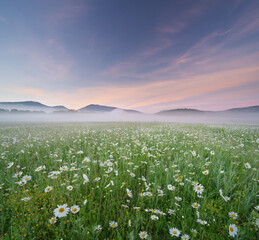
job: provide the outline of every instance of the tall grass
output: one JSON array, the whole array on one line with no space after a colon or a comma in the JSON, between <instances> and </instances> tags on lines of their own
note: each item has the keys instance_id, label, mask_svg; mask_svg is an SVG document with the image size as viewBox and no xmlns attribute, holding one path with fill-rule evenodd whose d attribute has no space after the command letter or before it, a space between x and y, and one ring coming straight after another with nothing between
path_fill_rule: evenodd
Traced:
<instances>
[{"instance_id":1,"label":"tall grass","mask_svg":"<svg viewBox=\"0 0 259 240\"><path fill-rule=\"evenodd\" d=\"M229 227L233 223L238 229L235 239L256 239L258 228L258 202L257 198L259 129L255 127L235 126L212 126L184 124L136 123L69 123L65 124L23 124L17 125L1 124L0 129L0 195L0 239L140 239L139 232L146 232L147 239L178 239L187 235L192 239L227 239L231 237ZM54 215L54 210L63 203L70 207L76 205L81 209L75 214L70 211L65 217L56 217L56 222L52 224L50 220ZM197 194L194 189L194 181L204 187L202 194ZM178 237L172 237L169 230L176 227L181 233ZM238 215L236 220L229 216L230 211ZM113 228L109 225L113 220L119 225ZM200 206L197 210L191 206L197 202ZM54 189L46 193L46 186L50 186ZM27 181L23 179L26 175L32 178ZM169 190L168 185L174 186L175 190ZM132 192L132 196L127 195L127 189ZM245 163L249 163L251 168L245 167ZM85 181L84 174L88 177L89 182ZM67 186L72 186L73 190L68 190ZM101 230L95 229L98 224ZM230 200L223 199L228 196ZM207 169L209 174L204 173Z\"/></svg>"}]
</instances>

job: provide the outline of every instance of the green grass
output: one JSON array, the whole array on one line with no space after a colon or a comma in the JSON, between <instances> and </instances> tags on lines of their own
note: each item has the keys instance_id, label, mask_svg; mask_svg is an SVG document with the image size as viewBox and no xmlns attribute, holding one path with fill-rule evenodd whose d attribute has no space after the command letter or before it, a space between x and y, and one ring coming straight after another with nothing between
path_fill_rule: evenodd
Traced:
<instances>
[{"instance_id":1,"label":"green grass","mask_svg":"<svg viewBox=\"0 0 259 240\"><path fill-rule=\"evenodd\" d=\"M259 217L257 207L258 159L259 128L242 126L214 126L183 124L141 123L66 123L61 124L0 124L0 195L0 239L140 239L139 233L144 230L148 235L147 239L180 239L182 235L187 234L193 239L229 239L229 226L234 223L239 230L234 239L256 239L258 228L256 221ZM57 222L51 225L49 221L53 216L57 205L80 206L80 211L74 214L70 211L65 217L57 218ZM204 190L200 197L194 190L193 181L202 185ZM181 231L180 237L172 237L169 232L169 228L176 228ZM18 184L25 175L31 176L31 180ZM112 221L117 221L118 227L112 228L108 225ZM229 212L238 213L237 219L230 218ZM198 211L191 206L195 201L200 205ZM153 196L140 196L140 193L150 192ZM83 174L87 175L89 182L84 184ZM175 191L168 190L168 184L175 186ZM59 170L63 166L68 166L68 172ZM131 190L133 197L128 197L126 189ZM93 230L97 225L101 225L102 231ZM53 187L53 191L45 192L47 186ZM151 215L156 215L159 220L152 220ZM175 210L175 214L168 214L169 209ZM249 163L252 168L246 168L244 163ZM46 166L40 171L34 171L41 166ZM206 225L201 224L198 219L206 221ZM30 201L21 201L25 197L29 197ZM72 191L67 190L67 186L73 186ZM231 199L228 201L223 200L227 195ZM202 174L206 170L210 170L208 175ZM174 197L181 197L182 201L177 201ZM54 171L61 171L56 174L49 176ZM87 157L91 162L82 161ZM190 229L195 229L197 233L192 233ZM98 177L102 178L98 181L94 181ZM223 196L218 192L222 189ZM71 166L76 169L71 171ZM8 167L12 161L12 166Z\"/></svg>"}]
</instances>

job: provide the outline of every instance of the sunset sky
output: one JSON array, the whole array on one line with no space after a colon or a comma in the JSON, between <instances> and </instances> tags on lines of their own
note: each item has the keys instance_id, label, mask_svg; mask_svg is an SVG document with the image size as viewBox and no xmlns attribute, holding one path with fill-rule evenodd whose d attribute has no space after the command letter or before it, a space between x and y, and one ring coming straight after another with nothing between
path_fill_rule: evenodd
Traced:
<instances>
[{"instance_id":1,"label":"sunset sky","mask_svg":"<svg viewBox=\"0 0 259 240\"><path fill-rule=\"evenodd\" d=\"M196 108L206 110L223 110L229 108L259 105L259 0L252 0L209 0L205 1L167 0L48 0L41 1L29 0L13 1L3 0L0 4L0 101L38 101L49 106L62 105L76 110L89 104L98 104L138 110L149 113L172 108Z\"/></svg>"}]
</instances>

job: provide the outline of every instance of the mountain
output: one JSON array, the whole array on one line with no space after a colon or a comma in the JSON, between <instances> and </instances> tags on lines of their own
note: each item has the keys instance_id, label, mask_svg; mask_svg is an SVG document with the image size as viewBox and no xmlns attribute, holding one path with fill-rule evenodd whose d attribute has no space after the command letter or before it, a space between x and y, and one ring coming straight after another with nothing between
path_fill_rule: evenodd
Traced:
<instances>
[{"instance_id":1,"label":"mountain","mask_svg":"<svg viewBox=\"0 0 259 240\"><path fill-rule=\"evenodd\" d=\"M259 113L259 106L248 106L250 107L236 108L228 109L223 112L237 112L238 114L238 112L242 113L240 112L247 113Z\"/></svg>"},{"instance_id":2,"label":"mountain","mask_svg":"<svg viewBox=\"0 0 259 240\"><path fill-rule=\"evenodd\" d=\"M115 107L100 105L95 104L92 104L88 105L78 110L80 112L109 112L120 110L130 113L141 113L138 111L134 110L122 109Z\"/></svg>"},{"instance_id":3,"label":"mountain","mask_svg":"<svg viewBox=\"0 0 259 240\"><path fill-rule=\"evenodd\" d=\"M101 105L91 104L92 105L88 105L78 110L78 111L83 112L87 111L96 112L110 112L118 108L116 107L105 106Z\"/></svg>"},{"instance_id":4,"label":"mountain","mask_svg":"<svg viewBox=\"0 0 259 240\"><path fill-rule=\"evenodd\" d=\"M207 112L210 112L208 111L204 111L195 109L191 109L186 108L182 109L175 109L165 110L155 113L157 115L182 115L195 114L199 114Z\"/></svg>"},{"instance_id":5,"label":"mountain","mask_svg":"<svg viewBox=\"0 0 259 240\"><path fill-rule=\"evenodd\" d=\"M190 109L186 108L182 109L175 109L165 110L155 113L157 115L197 115L209 114L211 115L215 114L234 113L238 114L238 113L242 114L243 113L259 113L259 106L251 106L247 107L239 108L234 108L221 111L207 111L195 109Z\"/></svg>"},{"instance_id":6,"label":"mountain","mask_svg":"<svg viewBox=\"0 0 259 240\"><path fill-rule=\"evenodd\" d=\"M48 106L43 104L39 102L29 101L25 101L21 102L0 102L0 108L3 109L7 110L11 110L28 111L41 111L49 113L49 112L62 111L67 111L69 110L65 107L60 105L58 106Z\"/></svg>"}]
</instances>

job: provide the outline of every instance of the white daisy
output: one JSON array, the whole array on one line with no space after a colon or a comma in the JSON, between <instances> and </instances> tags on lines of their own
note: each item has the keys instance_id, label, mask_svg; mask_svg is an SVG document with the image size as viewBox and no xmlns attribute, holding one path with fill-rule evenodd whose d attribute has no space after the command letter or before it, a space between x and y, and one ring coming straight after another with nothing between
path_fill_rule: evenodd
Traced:
<instances>
[{"instance_id":1,"label":"white daisy","mask_svg":"<svg viewBox=\"0 0 259 240\"><path fill-rule=\"evenodd\" d=\"M25 201L26 202L32 199L29 197L25 197L21 199L21 201Z\"/></svg>"},{"instance_id":2,"label":"white daisy","mask_svg":"<svg viewBox=\"0 0 259 240\"><path fill-rule=\"evenodd\" d=\"M56 217L51 217L53 218L49 219L50 224L52 224L56 223L57 220Z\"/></svg>"},{"instance_id":3,"label":"white daisy","mask_svg":"<svg viewBox=\"0 0 259 240\"><path fill-rule=\"evenodd\" d=\"M114 221L111 221L109 224L110 227L115 228L118 226L118 223Z\"/></svg>"},{"instance_id":4,"label":"white daisy","mask_svg":"<svg viewBox=\"0 0 259 240\"><path fill-rule=\"evenodd\" d=\"M154 215L152 215L151 218L153 220L158 220L159 219L158 216Z\"/></svg>"},{"instance_id":5,"label":"white daisy","mask_svg":"<svg viewBox=\"0 0 259 240\"><path fill-rule=\"evenodd\" d=\"M170 189L171 191L176 189L175 188L175 187L169 184L167 187L169 191Z\"/></svg>"},{"instance_id":6,"label":"white daisy","mask_svg":"<svg viewBox=\"0 0 259 240\"><path fill-rule=\"evenodd\" d=\"M183 199L180 197L176 197L174 198L178 201L181 201Z\"/></svg>"},{"instance_id":7,"label":"white daisy","mask_svg":"<svg viewBox=\"0 0 259 240\"><path fill-rule=\"evenodd\" d=\"M133 194L132 196L132 191L128 189L126 189L127 193L130 198L132 198Z\"/></svg>"},{"instance_id":8,"label":"white daisy","mask_svg":"<svg viewBox=\"0 0 259 240\"><path fill-rule=\"evenodd\" d=\"M97 225L98 226L94 227L94 230L97 231L101 231L102 229L101 225Z\"/></svg>"},{"instance_id":9,"label":"white daisy","mask_svg":"<svg viewBox=\"0 0 259 240\"><path fill-rule=\"evenodd\" d=\"M200 206L200 204L199 204L195 202L195 203L192 204L192 207L195 208L199 208Z\"/></svg>"},{"instance_id":10,"label":"white daisy","mask_svg":"<svg viewBox=\"0 0 259 240\"><path fill-rule=\"evenodd\" d=\"M234 224L230 224L229 227L229 234L231 237L235 237L238 233L238 229L236 225Z\"/></svg>"},{"instance_id":11,"label":"white daisy","mask_svg":"<svg viewBox=\"0 0 259 240\"><path fill-rule=\"evenodd\" d=\"M70 210L73 214L77 213L78 211L79 213L80 207L77 205L75 205L71 207Z\"/></svg>"},{"instance_id":12,"label":"white daisy","mask_svg":"<svg viewBox=\"0 0 259 240\"><path fill-rule=\"evenodd\" d=\"M229 212L229 216L234 219L237 219L238 215L237 213L233 212Z\"/></svg>"},{"instance_id":13,"label":"white daisy","mask_svg":"<svg viewBox=\"0 0 259 240\"><path fill-rule=\"evenodd\" d=\"M183 235L182 235L181 239L184 240L189 240L190 239L189 235L185 234Z\"/></svg>"},{"instance_id":14,"label":"white daisy","mask_svg":"<svg viewBox=\"0 0 259 240\"><path fill-rule=\"evenodd\" d=\"M245 168L249 168L247 169L251 168L251 165L249 163L245 163Z\"/></svg>"},{"instance_id":15,"label":"white daisy","mask_svg":"<svg viewBox=\"0 0 259 240\"><path fill-rule=\"evenodd\" d=\"M68 209L67 204L63 204L65 205L58 205L58 206L54 211L55 218L56 217L63 217L67 216L67 215L69 211L69 207Z\"/></svg>"},{"instance_id":16,"label":"white daisy","mask_svg":"<svg viewBox=\"0 0 259 240\"><path fill-rule=\"evenodd\" d=\"M194 185L194 189L196 193L201 194L202 194L203 190L204 192L204 187L200 184L195 186Z\"/></svg>"},{"instance_id":17,"label":"white daisy","mask_svg":"<svg viewBox=\"0 0 259 240\"><path fill-rule=\"evenodd\" d=\"M21 180L22 182L27 183L27 181L31 180L33 178L31 176L27 175L25 175Z\"/></svg>"},{"instance_id":18,"label":"white daisy","mask_svg":"<svg viewBox=\"0 0 259 240\"><path fill-rule=\"evenodd\" d=\"M139 233L140 240L141 239L146 239L148 236L147 232L143 231Z\"/></svg>"},{"instance_id":19,"label":"white daisy","mask_svg":"<svg viewBox=\"0 0 259 240\"><path fill-rule=\"evenodd\" d=\"M170 215L174 214L175 212L175 210L169 209L168 212Z\"/></svg>"},{"instance_id":20,"label":"white daisy","mask_svg":"<svg viewBox=\"0 0 259 240\"><path fill-rule=\"evenodd\" d=\"M181 232L176 228L171 228L170 227L169 232L172 237L174 236L179 237Z\"/></svg>"},{"instance_id":21,"label":"white daisy","mask_svg":"<svg viewBox=\"0 0 259 240\"><path fill-rule=\"evenodd\" d=\"M45 189L45 192L49 192L54 189L52 188L54 187L49 186L48 185Z\"/></svg>"}]
</instances>

